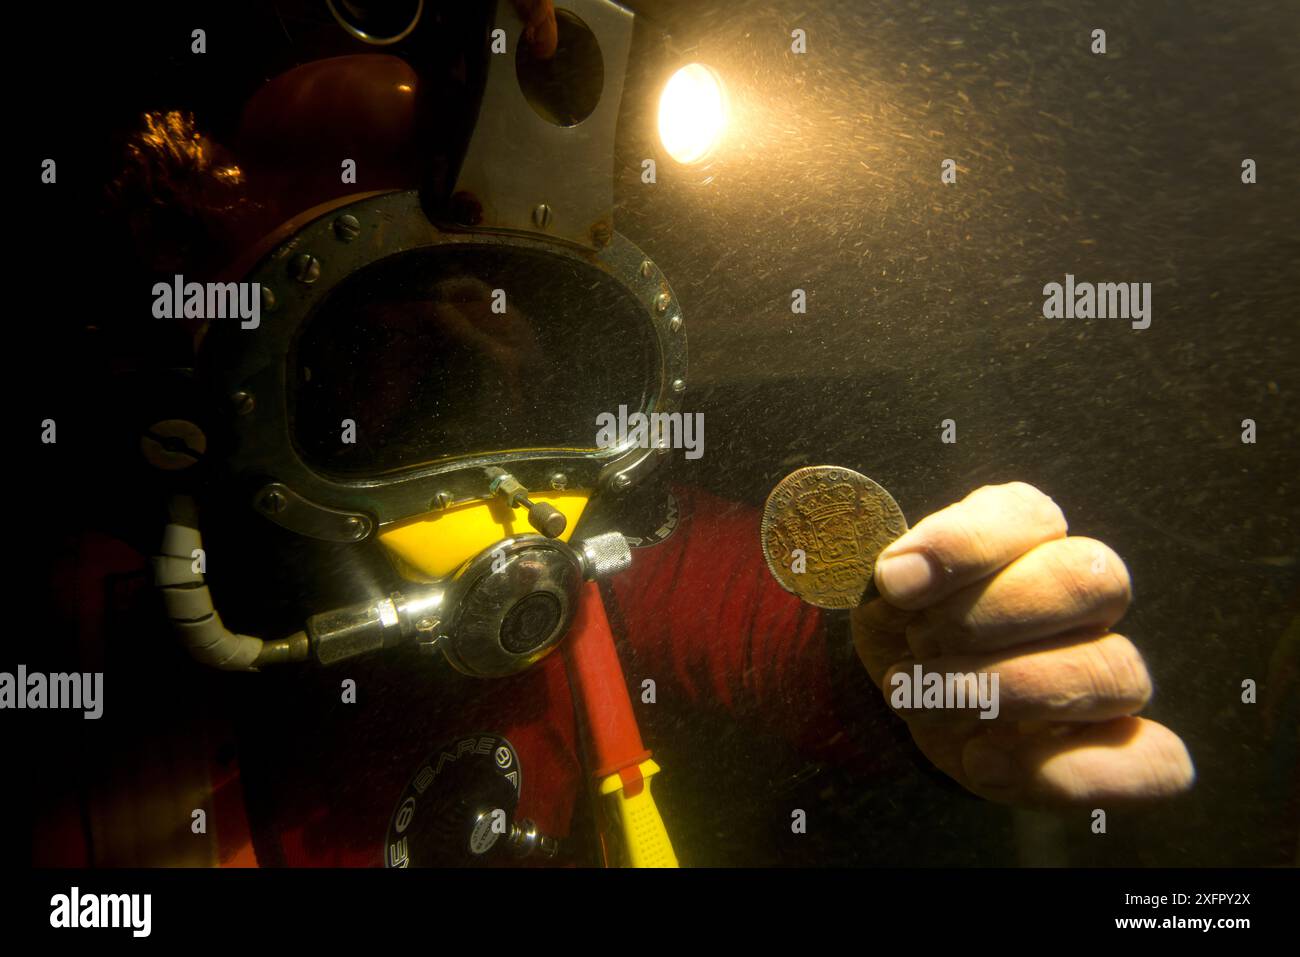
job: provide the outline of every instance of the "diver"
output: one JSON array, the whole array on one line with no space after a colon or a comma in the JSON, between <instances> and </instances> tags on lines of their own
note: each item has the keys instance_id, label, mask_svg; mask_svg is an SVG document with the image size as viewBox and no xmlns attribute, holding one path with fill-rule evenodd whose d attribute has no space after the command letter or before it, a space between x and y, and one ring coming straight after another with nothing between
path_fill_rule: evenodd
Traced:
<instances>
[{"instance_id":1,"label":"diver","mask_svg":"<svg viewBox=\"0 0 1300 957\"><path fill-rule=\"evenodd\" d=\"M256 435L257 486L222 481L194 492L212 511L172 521L175 529L201 528L212 556L244 548L248 529L270 543L241 570L253 581L284 554L309 554L293 534L320 542L314 611L353 606L328 597L350 538L384 554L405 580L429 585L483 567L482 577L439 593L436 602L484 600L492 564L516 561L561 577L608 564L600 589L629 684L651 678L658 698L721 708L829 759L846 748L841 683L847 661L875 686L876 701L848 696L849 707L878 708L918 663L927 672L998 675L998 711L990 721L970 709L894 707L926 759L965 789L991 801L1037 807L1168 798L1192 786L1193 764L1177 733L1139 715L1152 693L1151 677L1136 645L1115 630L1131 602L1130 581L1122 559L1102 542L1069 534L1065 515L1045 492L1020 482L987 486L924 518L881 552L874 569L875 597L851 610L851 641L836 643L830 616L778 588L763 564L756 512L684 485L666 490L629 563L598 553L611 539L562 542L601 511L576 471L525 481L526 460L488 453L567 446L643 383L619 379L676 329L646 344L603 334L591 318L618 313L621 292L556 317L554 298L522 287L587 288L579 260L547 259L541 247L450 244L442 258L410 259L417 244L392 235L389 260L356 261L347 279L332 279L311 256L289 260L292 292L275 285L258 336L298 310L296 296L322 296L300 309L313 320L283 345L291 399L280 422ZM426 824L421 838L484 854L499 832L518 848L547 856L576 829L592 768L563 655L554 654L571 628L591 626L574 582L550 592L503 592L473 614L494 621L508 655L486 656L466 640L439 636L437 614L383 588L361 596L361 609L254 648L246 661L286 696L292 661L363 660L352 651L390 649L397 636L439 645L457 671L437 693L415 679L386 689L373 727L337 706L314 718L312 740L276 757L251 749L245 772L259 807L294 808L259 830L264 863L402 864L449 860L404 842L426 789L456 789L457 824ZM379 216L396 235L439 195L459 227L492 227L492 196L463 188L479 154L470 146L460 169L431 140L464 126L472 59L454 48L456 14L446 13L439 42L450 63L440 90L398 58L371 53L314 61L272 78L247 103L238 149L228 153L179 114L152 114L113 193L154 272L239 277L275 244L318 221L346 243ZM378 520L342 498L319 505L329 489L375 490L426 460L431 446L473 463L479 477L422 502L395 490ZM229 370L268 367L225 350L213 332L205 367L236 400L235 431L267 413L268 393L241 387ZM564 48L572 27L548 0L518 0L521 40L543 62ZM315 171L310 157L335 156L338 116L347 117L349 156L366 173L364 189L420 191L355 201L357 188ZM348 477L309 491L270 468L291 444L309 468ZM623 241L593 227L587 253L613 256ZM357 777L342 765L378 748L381 770ZM519 229L568 228L540 206ZM392 810L389 841L381 845L370 823L381 806ZM500 275L511 276L509 313L492 309ZM577 353L547 337L563 323L584 345ZM420 118L416 103L442 103L444 123ZM583 383L608 387L612 404L592 405ZM621 485L605 461L589 480ZM304 231L282 249L310 248L317 235ZM339 421L354 423L356 442L334 438ZM636 256L632 270L658 282L652 263ZM628 531L615 506L600 528ZM556 412L567 401L582 413L571 422ZM182 220L187 244L164 241ZM519 805L503 823L492 813L505 803ZM189 560L189 537L167 557ZM499 553L503 541L533 552ZM382 686L382 670L357 683ZM639 794L643 779L621 781Z\"/></svg>"}]
</instances>

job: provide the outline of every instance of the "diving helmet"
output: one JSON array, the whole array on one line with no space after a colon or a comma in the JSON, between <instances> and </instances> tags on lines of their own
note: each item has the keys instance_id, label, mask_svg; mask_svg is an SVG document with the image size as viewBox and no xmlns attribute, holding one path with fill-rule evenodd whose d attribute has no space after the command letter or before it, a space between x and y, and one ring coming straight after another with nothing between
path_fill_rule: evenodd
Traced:
<instances>
[{"instance_id":1,"label":"diving helmet","mask_svg":"<svg viewBox=\"0 0 1300 957\"><path fill-rule=\"evenodd\" d=\"M678 301L660 269L612 225L615 136L632 38L632 13L607 0L569 0L557 14L558 48L545 60L530 53L515 4L501 0L494 9L481 102L456 172L440 177L442 187L355 194L296 217L263 242L243 281L255 288L261 312L257 323L209 323L199 350L199 373L211 407L221 410L213 486L236 506L294 539L347 550L380 548L396 575L397 588L368 587L363 600L319 608L289 637L238 634L226 628L206 586L198 519L187 505L175 508L154 571L170 617L193 656L223 669L257 669L279 662L310 660L326 665L383 649L409 645L445 658L457 671L480 677L504 676L528 667L557 647L569 629L583 581L615 574L632 560L626 537L616 528L583 534L593 503L616 501L641 483L668 450L632 441L601 441L596 418L613 410L667 413L678 411L686 380L686 339Z\"/></svg>"}]
</instances>

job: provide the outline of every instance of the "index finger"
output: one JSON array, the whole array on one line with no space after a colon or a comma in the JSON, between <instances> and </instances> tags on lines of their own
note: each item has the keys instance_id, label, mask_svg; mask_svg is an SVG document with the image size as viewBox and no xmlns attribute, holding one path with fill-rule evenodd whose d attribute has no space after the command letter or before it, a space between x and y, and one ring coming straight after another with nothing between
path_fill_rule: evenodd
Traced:
<instances>
[{"instance_id":1,"label":"index finger","mask_svg":"<svg viewBox=\"0 0 1300 957\"><path fill-rule=\"evenodd\" d=\"M978 580L987 577L1037 545L1066 536L1067 525L1062 511L1047 495L1022 481L1003 485L981 487L961 501L928 516L881 552L874 573L877 589L889 603L908 611L923 608Z\"/></svg>"}]
</instances>

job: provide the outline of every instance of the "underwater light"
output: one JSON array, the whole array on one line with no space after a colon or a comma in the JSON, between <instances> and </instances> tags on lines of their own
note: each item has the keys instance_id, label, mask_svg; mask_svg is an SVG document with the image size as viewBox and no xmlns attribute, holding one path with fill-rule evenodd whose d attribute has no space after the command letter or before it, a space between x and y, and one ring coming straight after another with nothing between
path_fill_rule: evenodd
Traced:
<instances>
[{"instance_id":1,"label":"underwater light","mask_svg":"<svg viewBox=\"0 0 1300 957\"><path fill-rule=\"evenodd\" d=\"M660 97L658 120L660 139L665 150L676 162L686 165L698 163L707 158L717 145L726 127L727 115L725 95L721 80L713 70L703 64L693 63L679 69L671 76Z\"/></svg>"}]
</instances>

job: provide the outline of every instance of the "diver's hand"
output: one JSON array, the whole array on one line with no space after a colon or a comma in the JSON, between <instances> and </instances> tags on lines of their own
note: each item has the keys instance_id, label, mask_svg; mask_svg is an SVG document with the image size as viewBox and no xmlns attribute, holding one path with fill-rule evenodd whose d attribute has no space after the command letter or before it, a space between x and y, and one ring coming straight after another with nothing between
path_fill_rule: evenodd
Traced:
<instances>
[{"instance_id":1,"label":"diver's hand","mask_svg":"<svg viewBox=\"0 0 1300 957\"><path fill-rule=\"evenodd\" d=\"M1002 802L1041 805L1088 803L1173 795L1189 788L1195 774L1184 742L1165 726L1134 716L1151 697L1151 682L1141 655L1128 639L1111 631L1130 601L1130 579L1121 558L1099 541L1066 535L1067 524L1059 507L1039 490L1022 482L980 488L962 501L925 518L881 553L874 575L881 597L853 610L855 648L871 676L907 723L918 746L940 769L977 795ZM981 720L978 708L913 709L900 673L912 679L916 663L925 673L998 673L997 718Z\"/></svg>"}]
</instances>

